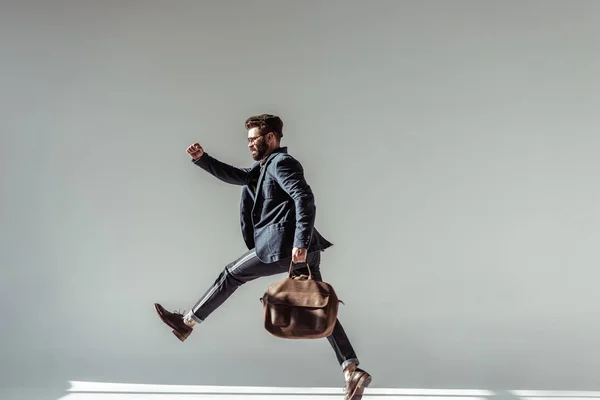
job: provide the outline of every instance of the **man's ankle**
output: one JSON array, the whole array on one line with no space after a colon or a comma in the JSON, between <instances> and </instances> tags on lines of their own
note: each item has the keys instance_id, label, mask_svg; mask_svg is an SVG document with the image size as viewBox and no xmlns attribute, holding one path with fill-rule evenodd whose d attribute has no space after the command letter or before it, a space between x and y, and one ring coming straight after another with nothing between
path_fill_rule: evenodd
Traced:
<instances>
[{"instance_id":1,"label":"man's ankle","mask_svg":"<svg viewBox=\"0 0 600 400\"><path fill-rule=\"evenodd\" d=\"M183 322L188 326L191 328L192 328L198 323L192 317L192 313L191 311L184 315Z\"/></svg>"}]
</instances>

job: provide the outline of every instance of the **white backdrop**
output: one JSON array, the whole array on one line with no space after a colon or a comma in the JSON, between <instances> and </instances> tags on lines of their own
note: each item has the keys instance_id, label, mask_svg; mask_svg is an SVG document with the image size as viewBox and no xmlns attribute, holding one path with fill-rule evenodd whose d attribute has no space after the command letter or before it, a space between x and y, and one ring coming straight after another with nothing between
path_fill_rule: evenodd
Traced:
<instances>
[{"instance_id":1,"label":"white backdrop","mask_svg":"<svg viewBox=\"0 0 600 400\"><path fill-rule=\"evenodd\" d=\"M239 188L220 183L190 163L184 149L196 140L218 159L240 166L251 165L243 122L248 115L265 112L280 114L285 124L284 144L303 164L317 200L317 228L336 245L323 255L322 273L345 301L339 315L375 387L598 389L600 337L598 279L600 226L598 146L600 3L591 1L239 1L12 1L0 4L0 42L2 227L0 297L4 320L0 327L1 386L66 388L68 380L191 385L342 386L342 376L327 341L289 342L270 337L261 326L260 296L269 283L281 277L252 282L241 289L182 345L157 318L151 305L157 300L170 309L189 309L225 265L244 251L238 220Z\"/></svg>"}]
</instances>

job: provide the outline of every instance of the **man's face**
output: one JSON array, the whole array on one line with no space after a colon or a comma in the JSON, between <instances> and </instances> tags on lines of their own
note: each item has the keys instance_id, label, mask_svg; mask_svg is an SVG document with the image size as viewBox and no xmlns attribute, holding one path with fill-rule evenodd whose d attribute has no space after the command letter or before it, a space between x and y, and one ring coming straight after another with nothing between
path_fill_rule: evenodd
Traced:
<instances>
[{"instance_id":1,"label":"man's face","mask_svg":"<svg viewBox=\"0 0 600 400\"><path fill-rule=\"evenodd\" d=\"M266 135L261 136L259 128L255 127L248 130L248 146L251 152L252 156L255 161L261 160L267 153L269 149L266 139Z\"/></svg>"}]
</instances>

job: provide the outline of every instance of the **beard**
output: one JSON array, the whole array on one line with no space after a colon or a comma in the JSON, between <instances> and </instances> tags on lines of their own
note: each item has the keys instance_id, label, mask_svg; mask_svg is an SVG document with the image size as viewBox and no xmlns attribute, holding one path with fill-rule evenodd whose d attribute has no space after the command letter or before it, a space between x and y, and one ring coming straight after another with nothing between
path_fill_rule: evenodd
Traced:
<instances>
[{"instance_id":1,"label":"beard","mask_svg":"<svg viewBox=\"0 0 600 400\"><path fill-rule=\"evenodd\" d=\"M252 151L252 156L255 161L258 161L264 158L268 151L268 146L266 142L265 143L264 138L262 138L258 140L254 146L255 149L253 153Z\"/></svg>"}]
</instances>

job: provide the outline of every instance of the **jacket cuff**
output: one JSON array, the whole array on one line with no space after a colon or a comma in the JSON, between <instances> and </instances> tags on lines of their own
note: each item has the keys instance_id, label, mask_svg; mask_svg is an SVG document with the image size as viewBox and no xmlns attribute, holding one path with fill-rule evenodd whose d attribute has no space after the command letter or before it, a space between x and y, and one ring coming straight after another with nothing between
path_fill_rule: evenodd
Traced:
<instances>
[{"instance_id":1,"label":"jacket cuff","mask_svg":"<svg viewBox=\"0 0 600 400\"><path fill-rule=\"evenodd\" d=\"M310 243L310 235L308 238L304 239L296 239L294 240L294 244L293 246L297 248L302 248L306 249L309 247Z\"/></svg>"},{"instance_id":2,"label":"jacket cuff","mask_svg":"<svg viewBox=\"0 0 600 400\"><path fill-rule=\"evenodd\" d=\"M195 164L199 164L199 163L204 161L203 159L206 154L206 152L204 155L197 159L192 159L189 161Z\"/></svg>"}]
</instances>

